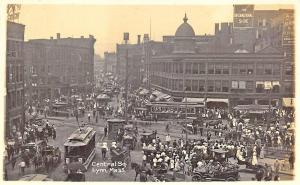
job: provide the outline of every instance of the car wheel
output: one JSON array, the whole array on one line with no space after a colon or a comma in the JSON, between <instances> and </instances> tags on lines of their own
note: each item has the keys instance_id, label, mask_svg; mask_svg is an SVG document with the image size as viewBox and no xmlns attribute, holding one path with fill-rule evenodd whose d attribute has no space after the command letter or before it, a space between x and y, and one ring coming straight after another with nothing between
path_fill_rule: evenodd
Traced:
<instances>
[{"instance_id":1,"label":"car wheel","mask_svg":"<svg viewBox=\"0 0 300 185\"><path fill-rule=\"evenodd\" d=\"M202 177L201 179L201 176L197 175L195 175L192 177L192 181L201 181Z\"/></svg>"},{"instance_id":2,"label":"car wheel","mask_svg":"<svg viewBox=\"0 0 300 185\"><path fill-rule=\"evenodd\" d=\"M230 177L225 180L227 181L235 181L235 178L231 177Z\"/></svg>"}]
</instances>

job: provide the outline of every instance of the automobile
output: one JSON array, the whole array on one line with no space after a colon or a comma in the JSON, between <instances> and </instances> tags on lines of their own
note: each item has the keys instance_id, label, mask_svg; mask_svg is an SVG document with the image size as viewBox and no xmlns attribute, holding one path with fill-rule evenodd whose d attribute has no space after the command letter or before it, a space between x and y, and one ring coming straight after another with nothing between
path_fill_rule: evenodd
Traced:
<instances>
[{"instance_id":1,"label":"automobile","mask_svg":"<svg viewBox=\"0 0 300 185\"><path fill-rule=\"evenodd\" d=\"M53 181L53 179L49 178L48 175L40 174L27 174L29 175L25 175L21 177L18 181Z\"/></svg>"},{"instance_id":2,"label":"automobile","mask_svg":"<svg viewBox=\"0 0 300 185\"><path fill-rule=\"evenodd\" d=\"M218 170L214 172L194 172L192 177L192 181L238 181L239 179L239 171L237 170L232 170L220 171Z\"/></svg>"},{"instance_id":3,"label":"automobile","mask_svg":"<svg viewBox=\"0 0 300 185\"><path fill-rule=\"evenodd\" d=\"M156 139L156 134L154 133L149 133L145 132L147 133L142 133L140 134L141 138L140 141L141 139L141 143L146 143L144 144L148 145L153 142L151 141L154 139Z\"/></svg>"}]
</instances>

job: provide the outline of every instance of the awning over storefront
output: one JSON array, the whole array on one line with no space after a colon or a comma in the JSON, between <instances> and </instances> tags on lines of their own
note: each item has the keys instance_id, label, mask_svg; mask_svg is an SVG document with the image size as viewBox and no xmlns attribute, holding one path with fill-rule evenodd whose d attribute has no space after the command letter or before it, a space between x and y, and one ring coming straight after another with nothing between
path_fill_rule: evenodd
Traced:
<instances>
[{"instance_id":1,"label":"awning over storefront","mask_svg":"<svg viewBox=\"0 0 300 185\"><path fill-rule=\"evenodd\" d=\"M283 100L282 104L283 102L282 106L285 107L294 107L295 105L295 98L283 98Z\"/></svg>"},{"instance_id":2,"label":"awning over storefront","mask_svg":"<svg viewBox=\"0 0 300 185\"><path fill-rule=\"evenodd\" d=\"M264 113L264 112L269 110L270 109L269 105L239 105L233 108L236 110L247 111L250 113L255 113L259 114ZM273 107L270 108L273 109Z\"/></svg>"},{"instance_id":3,"label":"awning over storefront","mask_svg":"<svg viewBox=\"0 0 300 185\"><path fill-rule=\"evenodd\" d=\"M214 98L207 98L207 101L205 102L216 102L229 104L227 103L229 102L228 99L224 99Z\"/></svg>"},{"instance_id":4,"label":"awning over storefront","mask_svg":"<svg viewBox=\"0 0 300 185\"><path fill-rule=\"evenodd\" d=\"M182 101L182 102L195 103L204 103L204 98L184 98Z\"/></svg>"},{"instance_id":5,"label":"awning over storefront","mask_svg":"<svg viewBox=\"0 0 300 185\"><path fill-rule=\"evenodd\" d=\"M145 95L149 93L149 90L145 89L143 89L138 93L141 95Z\"/></svg>"}]
</instances>

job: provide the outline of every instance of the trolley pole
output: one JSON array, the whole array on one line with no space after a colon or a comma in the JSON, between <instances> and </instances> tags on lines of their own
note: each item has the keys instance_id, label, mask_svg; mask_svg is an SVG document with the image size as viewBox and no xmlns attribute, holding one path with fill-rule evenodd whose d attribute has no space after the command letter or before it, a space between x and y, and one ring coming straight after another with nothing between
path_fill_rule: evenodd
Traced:
<instances>
[{"instance_id":1,"label":"trolley pole","mask_svg":"<svg viewBox=\"0 0 300 185\"><path fill-rule=\"evenodd\" d=\"M125 55L126 65L125 83L125 121L127 125L128 121L128 52L127 43L129 39L129 33L127 32L124 33L124 38L126 50L125 53L126 51Z\"/></svg>"}]
</instances>

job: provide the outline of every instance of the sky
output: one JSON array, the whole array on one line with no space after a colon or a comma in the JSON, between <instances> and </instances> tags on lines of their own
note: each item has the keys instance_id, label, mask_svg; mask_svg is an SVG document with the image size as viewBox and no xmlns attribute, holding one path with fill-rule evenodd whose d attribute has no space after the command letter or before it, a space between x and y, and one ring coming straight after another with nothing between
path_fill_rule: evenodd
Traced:
<instances>
[{"instance_id":1,"label":"sky","mask_svg":"<svg viewBox=\"0 0 300 185\"><path fill-rule=\"evenodd\" d=\"M26 4L21 7L19 22L25 25L25 40L56 37L56 33L61 33L61 38L72 37L76 38L82 36L87 37L91 34L96 38L95 49L95 53L102 56L105 51L114 52L116 48L116 43L122 43L123 32L129 32L130 36L130 43L136 43L138 34L150 33L150 22L151 24L151 40L161 41L163 35L174 35L178 26L183 22L183 17L186 12L189 24L193 27L196 34L214 34L214 24L218 22L232 22L233 16L233 6L228 4L226 5L192 5L187 6L179 5L92 5L34 5ZM276 10L282 8L293 8L293 5L256 5L254 9L272 9Z\"/></svg>"}]
</instances>

